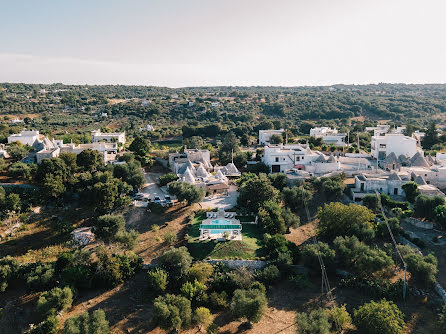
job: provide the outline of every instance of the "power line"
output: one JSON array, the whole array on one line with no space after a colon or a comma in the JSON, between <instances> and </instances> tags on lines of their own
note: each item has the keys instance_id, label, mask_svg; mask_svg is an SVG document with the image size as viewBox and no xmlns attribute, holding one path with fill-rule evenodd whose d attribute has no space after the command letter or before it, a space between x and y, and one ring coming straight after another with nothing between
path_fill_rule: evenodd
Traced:
<instances>
[{"instance_id":1,"label":"power line","mask_svg":"<svg viewBox=\"0 0 446 334\"><path fill-rule=\"evenodd\" d=\"M375 191L378 201L379 206L383 216L390 235L393 243L395 247L397 253L404 267L404 274L403 295L403 300L405 300L406 296L406 283L407 265L402 256L397 246L397 244L392 231L388 223L387 218L384 211L381 200L381 196L376 189Z\"/></svg>"}]
</instances>

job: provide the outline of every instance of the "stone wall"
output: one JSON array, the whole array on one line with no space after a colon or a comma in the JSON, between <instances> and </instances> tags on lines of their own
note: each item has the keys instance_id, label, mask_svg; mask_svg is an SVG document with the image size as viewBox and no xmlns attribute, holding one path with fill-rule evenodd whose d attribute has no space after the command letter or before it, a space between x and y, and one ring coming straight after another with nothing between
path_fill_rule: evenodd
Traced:
<instances>
[{"instance_id":1,"label":"stone wall","mask_svg":"<svg viewBox=\"0 0 446 334\"><path fill-rule=\"evenodd\" d=\"M404 220L408 223L416 227L426 229L433 229L433 223L431 222L422 221L412 217L408 217Z\"/></svg>"}]
</instances>

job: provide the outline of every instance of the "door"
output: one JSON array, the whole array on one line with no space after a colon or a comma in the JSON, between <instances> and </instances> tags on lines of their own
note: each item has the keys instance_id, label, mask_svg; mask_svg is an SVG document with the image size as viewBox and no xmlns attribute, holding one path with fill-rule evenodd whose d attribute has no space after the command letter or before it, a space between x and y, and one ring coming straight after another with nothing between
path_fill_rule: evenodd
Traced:
<instances>
[{"instance_id":1,"label":"door","mask_svg":"<svg viewBox=\"0 0 446 334\"><path fill-rule=\"evenodd\" d=\"M394 188L394 195L398 195L398 188Z\"/></svg>"},{"instance_id":2,"label":"door","mask_svg":"<svg viewBox=\"0 0 446 334\"><path fill-rule=\"evenodd\" d=\"M280 171L280 165L272 165L272 173L279 173Z\"/></svg>"}]
</instances>

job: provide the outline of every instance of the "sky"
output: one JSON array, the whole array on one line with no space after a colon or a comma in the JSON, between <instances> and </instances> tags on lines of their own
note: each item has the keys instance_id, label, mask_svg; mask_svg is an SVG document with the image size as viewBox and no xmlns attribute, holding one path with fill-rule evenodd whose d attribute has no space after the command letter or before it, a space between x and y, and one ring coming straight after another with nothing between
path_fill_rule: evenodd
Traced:
<instances>
[{"instance_id":1,"label":"sky","mask_svg":"<svg viewBox=\"0 0 446 334\"><path fill-rule=\"evenodd\" d=\"M159 0L0 0L0 82L88 84L131 84L175 87L232 85L237 86L252 86L256 85L281 86L387 83L446 83L446 1L439 0Z\"/></svg>"}]
</instances>

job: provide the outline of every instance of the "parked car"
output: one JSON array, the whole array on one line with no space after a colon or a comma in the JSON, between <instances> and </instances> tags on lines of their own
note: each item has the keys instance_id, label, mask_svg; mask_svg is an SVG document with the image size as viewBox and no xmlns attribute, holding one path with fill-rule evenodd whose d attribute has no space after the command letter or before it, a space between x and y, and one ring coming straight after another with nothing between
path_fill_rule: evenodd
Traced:
<instances>
[{"instance_id":1,"label":"parked car","mask_svg":"<svg viewBox=\"0 0 446 334\"><path fill-rule=\"evenodd\" d=\"M169 207L173 205L173 203L171 197L168 195L166 195L165 198L165 202L166 206L170 206Z\"/></svg>"},{"instance_id":2,"label":"parked car","mask_svg":"<svg viewBox=\"0 0 446 334\"><path fill-rule=\"evenodd\" d=\"M159 196L155 196L154 201L154 203L161 204L161 200Z\"/></svg>"}]
</instances>

